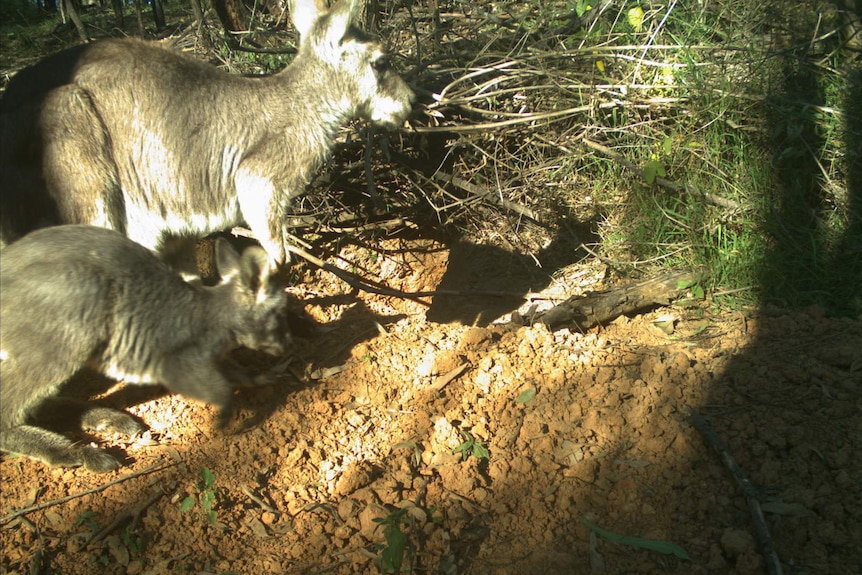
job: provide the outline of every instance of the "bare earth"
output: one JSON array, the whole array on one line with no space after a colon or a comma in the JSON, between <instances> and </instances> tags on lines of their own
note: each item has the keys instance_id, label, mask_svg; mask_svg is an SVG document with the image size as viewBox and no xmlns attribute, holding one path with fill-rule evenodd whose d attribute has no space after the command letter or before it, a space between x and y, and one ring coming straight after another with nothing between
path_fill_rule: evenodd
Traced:
<instances>
[{"instance_id":1,"label":"bare earth","mask_svg":"<svg viewBox=\"0 0 862 575\"><path fill-rule=\"evenodd\" d=\"M765 573L745 498L717 455L691 423L688 407L704 415L757 489L785 574L858 574L862 558L862 320L824 318L819 312L712 312L706 304L655 310L583 333L495 321L522 304L515 295L596 279L604 273L597 267L551 280L525 262L476 247L390 240L384 253L347 247L344 266L404 290L452 289L491 292L481 297L437 296L430 305L354 292L330 274L311 270L290 291L320 326L297 340L291 363L267 362L282 374L274 386L238 390L239 415L229 433L213 431L211 407L148 391L130 407L152 430L135 444L108 437L104 444L124 449L130 465L113 474L97 475L78 469L51 469L23 458L1 457L2 573L241 573L379 573L398 545L379 518L396 524L407 537L402 570L421 574ZM583 519L616 534L671 542L686 550L689 560L592 536ZM97 487L150 467L151 471L101 490L10 519L13 511ZM208 519L200 501L205 491L215 495L214 515ZM123 405L132 397L121 389L103 401ZM203 468L212 472L213 486L199 486ZM470 437L481 444L453 453ZM181 505L191 495L194 506L182 512Z\"/></svg>"}]
</instances>

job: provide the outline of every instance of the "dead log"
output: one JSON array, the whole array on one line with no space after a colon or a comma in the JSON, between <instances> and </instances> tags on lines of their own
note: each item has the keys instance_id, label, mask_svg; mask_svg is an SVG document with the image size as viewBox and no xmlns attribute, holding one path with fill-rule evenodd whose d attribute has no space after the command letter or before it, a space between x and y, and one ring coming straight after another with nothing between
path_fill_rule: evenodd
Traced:
<instances>
[{"instance_id":1,"label":"dead log","mask_svg":"<svg viewBox=\"0 0 862 575\"><path fill-rule=\"evenodd\" d=\"M551 328L561 327L565 324L575 324L578 328L585 330L595 326L608 323L620 315L635 313L659 305L667 305L682 294L697 278L695 272L688 270L676 270L646 279L625 284L609 290L594 292L581 296L574 296L539 315L536 320L547 325Z\"/></svg>"}]
</instances>

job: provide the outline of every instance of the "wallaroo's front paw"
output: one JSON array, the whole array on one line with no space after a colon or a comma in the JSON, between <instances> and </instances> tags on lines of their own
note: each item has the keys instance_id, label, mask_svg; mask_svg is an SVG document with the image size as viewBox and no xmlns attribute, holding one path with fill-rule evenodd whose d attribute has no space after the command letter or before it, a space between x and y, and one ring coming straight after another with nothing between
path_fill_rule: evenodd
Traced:
<instances>
[{"instance_id":1,"label":"wallaroo's front paw","mask_svg":"<svg viewBox=\"0 0 862 575\"><path fill-rule=\"evenodd\" d=\"M87 446L80 448L80 454L83 461L83 465L87 470L98 473L102 473L114 471L121 466L120 462L115 458L106 452L97 448Z\"/></svg>"},{"instance_id":2,"label":"wallaroo's front paw","mask_svg":"<svg viewBox=\"0 0 862 575\"><path fill-rule=\"evenodd\" d=\"M241 378L239 377L233 379L237 388L253 388L271 386L278 382L281 374L275 372L271 370L270 371L255 375L244 374L246 375Z\"/></svg>"},{"instance_id":3,"label":"wallaroo's front paw","mask_svg":"<svg viewBox=\"0 0 862 575\"><path fill-rule=\"evenodd\" d=\"M82 421L82 427L86 430L101 433L115 433L131 439L133 439L141 435L147 428L132 416L124 411L107 408L96 408L87 412Z\"/></svg>"}]
</instances>

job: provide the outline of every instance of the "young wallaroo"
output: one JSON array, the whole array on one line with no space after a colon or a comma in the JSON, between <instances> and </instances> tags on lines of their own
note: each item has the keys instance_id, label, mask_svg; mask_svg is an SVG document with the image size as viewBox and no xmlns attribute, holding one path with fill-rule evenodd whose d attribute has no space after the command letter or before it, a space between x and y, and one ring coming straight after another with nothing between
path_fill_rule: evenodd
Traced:
<instances>
[{"instance_id":1,"label":"young wallaroo","mask_svg":"<svg viewBox=\"0 0 862 575\"><path fill-rule=\"evenodd\" d=\"M14 75L0 103L0 176L7 185L0 191L0 235L7 244L34 228L56 224L85 223L117 230L150 249L160 251L167 238L200 236L245 222L275 263L285 262L285 214L291 199L301 194L332 148L338 129L356 117L394 128L408 117L414 94L390 66L382 45L351 25L358 0L341 0L327 11L319 12L314 0L291 0L291 16L301 40L296 58L285 70L268 77L238 77L155 43L131 39L112 39L71 48Z\"/></svg>"},{"instance_id":2,"label":"young wallaroo","mask_svg":"<svg viewBox=\"0 0 862 575\"><path fill-rule=\"evenodd\" d=\"M248 248L240 257L224 239L216 243L217 263L223 282L211 288L189 284L146 249L114 231L85 225L67 225L38 230L0 250L0 449L61 466L83 466L95 472L110 471L120 465L114 457L97 448L75 444L59 434L38 426L39 421L56 413L75 418L85 430L115 432L134 437L143 430L139 422L125 412L56 396L60 389L79 369L87 367L131 384L164 384L170 391L219 406L219 426L230 420L232 394L239 369L226 358L227 351L242 346L280 355L289 341L285 324L286 294L270 276L269 256L259 247Z\"/></svg>"}]
</instances>

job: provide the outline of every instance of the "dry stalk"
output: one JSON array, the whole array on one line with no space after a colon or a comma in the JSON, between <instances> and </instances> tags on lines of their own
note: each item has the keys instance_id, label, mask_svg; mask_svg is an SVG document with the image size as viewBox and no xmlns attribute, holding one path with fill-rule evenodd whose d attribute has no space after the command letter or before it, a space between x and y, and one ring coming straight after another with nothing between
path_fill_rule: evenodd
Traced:
<instances>
[{"instance_id":1,"label":"dry stalk","mask_svg":"<svg viewBox=\"0 0 862 575\"><path fill-rule=\"evenodd\" d=\"M175 462L158 463L139 471L128 474L91 489L86 490L78 493L19 509L0 518L0 524L4 524L20 516L70 501L74 499L100 492L112 486L129 480L137 477L161 471L178 464Z\"/></svg>"}]
</instances>

